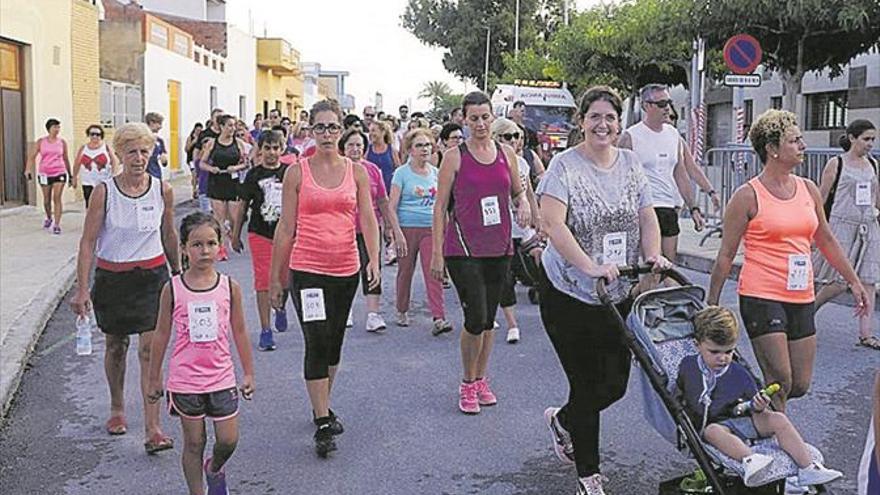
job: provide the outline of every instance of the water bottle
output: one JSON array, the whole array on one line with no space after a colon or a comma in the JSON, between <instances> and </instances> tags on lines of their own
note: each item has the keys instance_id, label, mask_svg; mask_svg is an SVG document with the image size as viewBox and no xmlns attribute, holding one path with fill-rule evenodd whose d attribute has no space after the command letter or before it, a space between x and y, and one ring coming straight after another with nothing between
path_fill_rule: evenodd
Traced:
<instances>
[{"instance_id":1,"label":"water bottle","mask_svg":"<svg viewBox=\"0 0 880 495\"><path fill-rule=\"evenodd\" d=\"M81 356L86 355L90 355L92 352L92 340L91 325L88 317L84 315L82 316L78 316L76 320L76 354Z\"/></svg>"},{"instance_id":2,"label":"water bottle","mask_svg":"<svg viewBox=\"0 0 880 495\"><path fill-rule=\"evenodd\" d=\"M737 404L734 408L733 411L734 416L743 416L752 411L753 407L752 401L751 400ZM777 383L773 383L764 388L759 392L769 397L771 397L780 390L781 390L781 386Z\"/></svg>"}]
</instances>

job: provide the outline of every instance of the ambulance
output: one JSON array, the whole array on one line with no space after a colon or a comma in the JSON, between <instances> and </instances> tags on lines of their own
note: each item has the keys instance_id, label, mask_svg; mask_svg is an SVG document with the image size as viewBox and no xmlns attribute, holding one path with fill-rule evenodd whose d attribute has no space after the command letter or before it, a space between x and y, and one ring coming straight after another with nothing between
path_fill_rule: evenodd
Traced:
<instances>
[{"instance_id":1,"label":"ambulance","mask_svg":"<svg viewBox=\"0 0 880 495\"><path fill-rule=\"evenodd\" d=\"M524 120L525 126L537 136L539 156L546 165L555 153L566 148L569 131L574 127L573 118L576 112L576 103L571 93L560 83L552 81L537 81L515 80L513 84L501 84L497 85L491 99L494 113L498 116L508 116L515 102L523 101L526 106Z\"/></svg>"}]
</instances>

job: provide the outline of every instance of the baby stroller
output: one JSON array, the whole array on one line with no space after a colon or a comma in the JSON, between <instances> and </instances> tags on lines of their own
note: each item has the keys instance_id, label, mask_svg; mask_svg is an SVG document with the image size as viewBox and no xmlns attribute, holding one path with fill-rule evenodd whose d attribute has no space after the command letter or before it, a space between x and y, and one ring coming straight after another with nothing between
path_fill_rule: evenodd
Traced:
<instances>
[{"instance_id":1,"label":"baby stroller","mask_svg":"<svg viewBox=\"0 0 880 495\"><path fill-rule=\"evenodd\" d=\"M529 301L533 304L539 304L539 297L537 289L539 268L537 263L531 253L536 249L545 247L545 243L537 234L521 242L516 248L511 263L511 269L516 280L528 288L528 295Z\"/></svg>"},{"instance_id":2,"label":"baby stroller","mask_svg":"<svg viewBox=\"0 0 880 495\"><path fill-rule=\"evenodd\" d=\"M705 306L703 288L693 285L679 272L672 270L664 274L679 284L678 287L659 288L645 292L636 297L627 321L615 308L605 289L604 279L598 280L597 289L600 299L615 315L619 326L640 370L637 376L644 401L644 415L649 424L662 436L681 451L687 446L706 478L707 490L693 491L680 488L681 477L660 484L660 494L709 493L725 495L752 494L784 494L784 479L798 474L798 466L779 446L775 439L764 439L753 442L751 446L754 451L775 458L773 464L763 476L760 488L746 488L742 483L743 470L740 462L728 457L702 440L701 436L685 412L683 403L677 399L674 390L680 363L684 357L698 353L693 338L692 316ZM650 272L651 265L641 265L637 267L624 267L620 269L621 276L632 277ZM760 387L764 385L738 352L733 357L748 370ZM821 453L812 446L807 445L815 462L824 462ZM816 485L817 493L832 493L824 486Z\"/></svg>"}]
</instances>

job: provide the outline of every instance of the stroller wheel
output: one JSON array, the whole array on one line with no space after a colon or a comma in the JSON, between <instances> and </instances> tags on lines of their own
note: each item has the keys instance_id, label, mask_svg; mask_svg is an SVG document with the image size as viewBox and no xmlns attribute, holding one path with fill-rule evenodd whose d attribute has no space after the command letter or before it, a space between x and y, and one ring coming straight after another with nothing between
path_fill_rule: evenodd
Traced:
<instances>
[{"instance_id":1,"label":"stroller wheel","mask_svg":"<svg viewBox=\"0 0 880 495\"><path fill-rule=\"evenodd\" d=\"M528 297L529 301L533 304L539 304L540 299L539 298L539 294L536 288L529 288L528 291Z\"/></svg>"}]
</instances>

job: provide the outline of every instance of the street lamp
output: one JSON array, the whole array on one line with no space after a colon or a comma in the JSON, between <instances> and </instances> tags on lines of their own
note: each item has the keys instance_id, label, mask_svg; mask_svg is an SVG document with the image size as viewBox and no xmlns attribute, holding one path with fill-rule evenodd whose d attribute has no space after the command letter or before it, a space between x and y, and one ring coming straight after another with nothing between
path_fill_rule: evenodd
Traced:
<instances>
[{"instance_id":1,"label":"street lamp","mask_svg":"<svg viewBox=\"0 0 880 495\"><path fill-rule=\"evenodd\" d=\"M491 26L487 26L486 47L485 61L484 72L484 80L483 91L487 92L489 64L490 48Z\"/></svg>"},{"instance_id":2,"label":"street lamp","mask_svg":"<svg viewBox=\"0 0 880 495\"><path fill-rule=\"evenodd\" d=\"M516 0L515 15L515 47L514 45L515 53L515 59L517 58L519 49L519 38L520 16L520 0Z\"/></svg>"}]
</instances>

